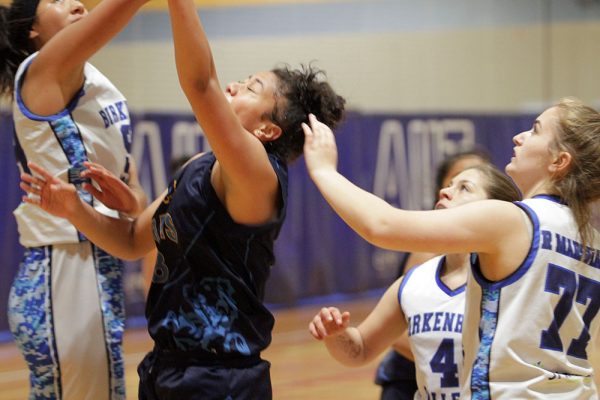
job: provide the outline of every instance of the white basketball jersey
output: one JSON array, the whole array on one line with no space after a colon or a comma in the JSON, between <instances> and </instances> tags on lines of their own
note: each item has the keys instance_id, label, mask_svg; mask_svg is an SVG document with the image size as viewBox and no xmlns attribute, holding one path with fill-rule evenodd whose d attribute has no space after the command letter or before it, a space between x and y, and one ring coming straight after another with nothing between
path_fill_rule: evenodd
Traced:
<instances>
[{"instance_id":1,"label":"white basketball jersey","mask_svg":"<svg viewBox=\"0 0 600 400\"><path fill-rule=\"evenodd\" d=\"M465 300L465 285L451 291L440 279L445 257L438 256L410 270L403 279L398 294L399 301L408 323L409 340L415 361L418 390L415 394L415 399L456 400L460 395L459 378L463 360L461 343Z\"/></svg>"},{"instance_id":2,"label":"white basketball jersey","mask_svg":"<svg viewBox=\"0 0 600 400\"><path fill-rule=\"evenodd\" d=\"M598 315L600 303L600 237L596 231L593 242L582 249L575 221L569 208L550 196L538 196L516 204L527 213L533 224L533 238L528 256L520 267L511 275L502 281L490 282L481 275L478 261L474 259L468 283L464 339L465 359L462 399L556 399L567 400L598 399L598 392L592 380L592 366L590 361L600 350L598 345L600 325ZM579 261L584 253L584 262Z\"/></svg>"},{"instance_id":3,"label":"white basketball jersey","mask_svg":"<svg viewBox=\"0 0 600 400\"><path fill-rule=\"evenodd\" d=\"M38 116L29 111L23 102L21 95L22 79L37 52L26 59L20 66L17 72L15 82L15 100L13 106L13 116L15 128L14 148L19 168L28 171L27 162L32 161L46 169L52 174L77 185L81 183L78 173L83 162L87 160L101 164L115 175L125 179L128 168L128 147L131 140L131 123L125 98L106 77L90 64L86 63L84 69L85 81L81 89L63 111L51 116ZM67 220L55 217L35 206L22 202L14 212L17 221L21 245L28 247L62 243L73 243L84 239ZM105 214L116 215L87 193L80 189L80 197Z\"/></svg>"}]
</instances>

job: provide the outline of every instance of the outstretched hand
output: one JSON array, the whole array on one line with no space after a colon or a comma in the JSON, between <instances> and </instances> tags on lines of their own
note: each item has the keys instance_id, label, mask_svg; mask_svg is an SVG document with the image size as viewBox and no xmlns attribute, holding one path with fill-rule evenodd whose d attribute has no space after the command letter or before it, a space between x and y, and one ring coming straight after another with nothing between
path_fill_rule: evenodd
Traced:
<instances>
[{"instance_id":1,"label":"outstretched hand","mask_svg":"<svg viewBox=\"0 0 600 400\"><path fill-rule=\"evenodd\" d=\"M329 336L333 336L344 332L349 325L350 319L350 314L348 311L341 313L339 309L335 307L324 307L313 319L309 324L309 330L313 337L318 340L322 340Z\"/></svg>"},{"instance_id":2,"label":"outstretched hand","mask_svg":"<svg viewBox=\"0 0 600 400\"><path fill-rule=\"evenodd\" d=\"M321 170L336 170L338 157L336 144L334 135L330 128L321 122L311 113L309 119L310 126L304 123L302 125L305 134L304 155L308 171L311 175Z\"/></svg>"},{"instance_id":3,"label":"outstretched hand","mask_svg":"<svg viewBox=\"0 0 600 400\"><path fill-rule=\"evenodd\" d=\"M73 184L67 183L50 174L47 170L32 162L28 162L28 167L36 176L26 173L21 173L21 178L20 187L29 195L21 197L24 202L35 205L47 212L58 217L67 218L73 214L81 202L75 186Z\"/></svg>"},{"instance_id":4,"label":"outstretched hand","mask_svg":"<svg viewBox=\"0 0 600 400\"><path fill-rule=\"evenodd\" d=\"M100 189L88 183L83 184L83 188L106 206L114 210L130 215L135 212L138 205L136 197L134 193L126 183L102 166L96 163L86 161L84 164L88 169L81 172L81 177L90 178L96 182Z\"/></svg>"}]
</instances>

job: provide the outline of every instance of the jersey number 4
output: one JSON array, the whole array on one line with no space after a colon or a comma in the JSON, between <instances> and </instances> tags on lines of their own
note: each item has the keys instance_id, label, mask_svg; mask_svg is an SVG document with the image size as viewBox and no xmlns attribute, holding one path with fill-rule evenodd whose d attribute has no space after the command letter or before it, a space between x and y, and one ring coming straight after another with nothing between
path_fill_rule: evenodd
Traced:
<instances>
[{"instance_id":1,"label":"jersey number 4","mask_svg":"<svg viewBox=\"0 0 600 400\"><path fill-rule=\"evenodd\" d=\"M598 313L600 306L600 283L562 267L549 263L545 287L545 291L561 296L554 310L554 318L548 329L542 331L540 344L541 348L563 352L563 345L559 333L560 328L566 319L573 306L574 301L587 307L582 317L584 327L579 337L572 340L567 350L567 355L582 359L587 359L586 347L590 339L589 329L591 322Z\"/></svg>"},{"instance_id":2,"label":"jersey number 4","mask_svg":"<svg viewBox=\"0 0 600 400\"><path fill-rule=\"evenodd\" d=\"M454 356L454 340L450 338L444 338L439 346L430 363L431 370L436 373L440 373L442 374L440 387L459 387L458 374L458 366L455 361Z\"/></svg>"}]
</instances>

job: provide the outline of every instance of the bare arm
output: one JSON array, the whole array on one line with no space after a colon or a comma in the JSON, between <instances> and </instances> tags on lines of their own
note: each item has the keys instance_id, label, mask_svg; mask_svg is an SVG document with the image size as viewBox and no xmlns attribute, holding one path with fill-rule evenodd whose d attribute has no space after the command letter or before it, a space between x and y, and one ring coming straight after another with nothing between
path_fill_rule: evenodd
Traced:
<instances>
[{"instance_id":1,"label":"bare arm","mask_svg":"<svg viewBox=\"0 0 600 400\"><path fill-rule=\"evenodd\" d=\"M213 185L234 220L240 223L252 224L263 223L270 219L276 210L276 202L278 194L278 182L263 145L257 138L246 131L233 111L220 86L209 44L192 0L168 0L175 47L175 58L180 83L205 134L218 160L213 172Z\"/></svg>"},{"instance_id":2,"label":"bare arm","mask_svg":"<svg viewBox=\"0 0 600 400\"><path fill-rule=\"evenodd\" d=\"M64 108L83 84L83 67L86 61L122 30L137 11L147 0L103 0L85 17L63 28L42 47L39 54L34 60L29 68L22 90L23 98L29 109L35 113L42 115L50 115Z\"/></svg>"},{"instance_id":3,"label":"bare arm","mask_svg":"<svg viewBox=\"0 0 600 400\"><path fill-rule=\"evenodd\" d=\"M306 139L304 151L306 163L311 177L326 200L340 217L355 231L367 241L379 247L395 250L417 252L431 252L437 254L478 252L482 257L482 266L487 266L496 271L494 277L506 276L520 265L530 246L530 236L526 225L523 221L523 213L515 204L494 200L486 200L474 202L450 209L427 211L409 211L396 208L378 197L356 186L337 171L337 150L334 137L330 129L311 116L311 127L304 125Z\"/></svg>"},{"instance_id":4,"label":"bare arm","mask_svg":"<svg viewBox=\"0 0 600 400\"><path fill-rule=\"evenodd\" d=\"M38 175L21 174L21 188L30 195L24 197L23 201L35 205L56 216L68 219L71 223L91 241L111 254L120 258L132 260L138 259L154 248L151 225L153 214L164 197L164 195L157 199L134 220L113 218L102 214L86 203L81 200L74 185L66 183L50 174L45 170L33 163L29 163L29 168Z\"/></svg>"},{"instance_id":5,"label":"bare arm","mask_svg":"<svg viewBox=\"0 0 600 400\"><path fill-rule=\"evenodd\" d=\"M407 328L406 320L397 300L397 293L402 277L390 286L371 313L367 317L358 327L349 327L350 316L348 312L341 314L337 308L331 307L322 309L320 313L315 316L309 325L309 330L316 339L323 340L330 354L339 362L348 366L359 366L364 365L373 360L402 335Z\"/></svg>"}]
</instances>

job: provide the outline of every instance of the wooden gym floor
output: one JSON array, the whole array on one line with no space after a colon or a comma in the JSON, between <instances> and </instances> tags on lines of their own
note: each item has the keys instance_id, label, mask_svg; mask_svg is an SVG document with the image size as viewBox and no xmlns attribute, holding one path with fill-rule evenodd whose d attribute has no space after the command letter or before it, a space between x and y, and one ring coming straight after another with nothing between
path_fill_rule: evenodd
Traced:
<instances>
[{"instance_id":1,"label":"wooden gym floor","mask_svg":"<svg viewBox=\"0 0 600 400\"><path fill-rule=\"evenodd\" d=\"M355 400L378 399L380 389L373 382L377 361L360 368L351 368L340 365L330 357L323 344L313 339L307 328L309 321L323 305L334 305L351 312L353 325L359 323L375 305L377 299L371 298L340 304L327 304L275 311L276 320L272 344L262 356L272 363L271 372L275 400L303 400L310 399L333 400ZM0 344L0 400L22 400L28 397L28 372L20 354L13 343ZM126 331L124 341L127 393L127 400L137 399L137 387L138 379L136 371L137 364L151 347L151 341L144 329Z\"/></svg>"}]
</instances>

